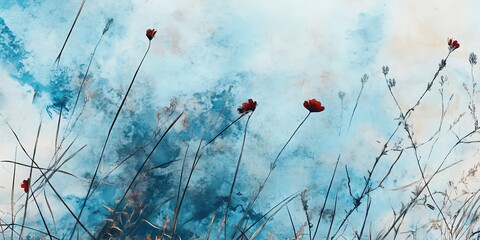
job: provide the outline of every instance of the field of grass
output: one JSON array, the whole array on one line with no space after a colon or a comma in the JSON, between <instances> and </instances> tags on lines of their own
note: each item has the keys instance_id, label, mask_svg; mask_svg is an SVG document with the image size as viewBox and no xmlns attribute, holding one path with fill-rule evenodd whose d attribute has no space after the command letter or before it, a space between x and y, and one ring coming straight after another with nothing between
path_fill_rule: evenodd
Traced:
<instances>
[{"instance_id":1,"label":"field of grass","mask_svg":"<svg viewBox=\"0 0 480 240\"><path fill-rule=\"evenodd\" d=\"M51 60L52 68L48 70L48 84L31 82L26 50L21 51L23 45L2 20L2 57L11 61L2 64L18 71L17 76L1 73L6 80L0 98L11 104L0 116L2 135L0 165L0 239L377 239L480 239L480 194L477 175L480 126L476 106L478 95L476 72L477 56L471 52L466 60L455 55L465 49L460 38L434 39L444 46L438 49L437 67L421 67L430 75L429 79L418 79L414 88L396 77L397 69L411 67L386 65L348 81L348 89L325 89L320 82L318 88L305 90L302 81L287 86L295 95L275 91L276 85L261 82L249 72L234 72L217 78L218 83L195 93L160 92L154 83L189 87L201 83L183 82L181 73L166 81L156 70L169 66L149 64L167 51L160 46L171 29L137 29L139 42L121 53L104 51L111 48L109 34L120 29L113 18L105 19L95 41L85 45L91 47L83 63L67 53L80 36L73 34L83 18L90 12L83 12L89 1L83 0L72 16L70 29L58 34L65 37ZM284 96L284 105L246 87L259 83L272 96ZM129 69L115 67L124 60ZM18 90L24 95L7 95ZM216 69L203 70L214 75Z\"/></svg>"}]
</instances>

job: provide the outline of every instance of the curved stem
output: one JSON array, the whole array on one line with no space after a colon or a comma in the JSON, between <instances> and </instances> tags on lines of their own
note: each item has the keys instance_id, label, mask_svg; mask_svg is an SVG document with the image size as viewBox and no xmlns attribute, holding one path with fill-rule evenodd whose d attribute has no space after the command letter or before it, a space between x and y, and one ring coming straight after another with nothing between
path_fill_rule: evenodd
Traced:
<instances>
[{"instance_id":1,"label":"curved stem","mask_svg":"<svg viewBox=\"0 0 480 240\"><path fill-rule=\"evenodd\" d=\"M59 53L54 63L54 65L57 64L59 64L60 59L64 49L73 30L78 19L81 13L83 8L86 1L87 0L83 0L79 9L72 25L67 36Z\"/></svg>"},{"instance_id":2,"label":"curved stem","mask_svg":"<svg viewBox=\"0 0 480 240\"><path fill-rule=\"evenodd\" d=\"M236 227L232 235L232 239L235 237L236 233L241 227L247 216L253 207L254 203L255 203L271 175L276 166L277 163L280 156L293 137L308 118L310 116L311 112L310 111L307 115L298 126L285 144L280 151L273 162L271 163L269 172L263 182L260 186L257 192L255 192L246 209L242 217Z\"/></svg>"},{"instance_id":3,"label":"curved stem","mask_svg":"<svg viewBox=\"0 0 480 240\"><path fill-rule=\"evenodd\" d=\"M103 158L106 148L109 139L113 128L122 109L126 101L128 95L132 87L141 66L149 51L151 45L151 41L149 41L148 47L133 77L125 95L118 109L107 134L106 140L105 141L95 170L86 195L82 204L78 218L80 218L82 214L88 199L93 193L92 188L95 182L97 174ZM69 239L71 240L72 239L76 229L77 224L75 224L75 225Z\"/></svg>"},{"instance_id":4,"label":"curved stem","mask_svg":"<svg viewBox=\"0 0 480 240\"><path fill-rule=\"evenodd\" d=\"M224 219L224 225L225 223L224 232L224 239L226 240L227 232L227 218L233 192L234 188L237 178L241 161L243 153L245 142L246 141L247 129L249 121L254 112L252 112L249 116L246 122L245 126L243 139L240 154L237 163L236 169L234 175L233 181L231 186L227 202Z\"/></svg>"}]
</instances>

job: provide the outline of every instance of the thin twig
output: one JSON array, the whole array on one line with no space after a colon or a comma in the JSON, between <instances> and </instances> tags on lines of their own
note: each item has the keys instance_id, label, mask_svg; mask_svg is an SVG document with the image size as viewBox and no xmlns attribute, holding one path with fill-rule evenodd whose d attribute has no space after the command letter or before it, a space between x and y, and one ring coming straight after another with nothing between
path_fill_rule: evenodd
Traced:
<instances>
[{"instance_id":1,"label":"thin twig","mask_svg":"<svg viewBox=\"0 0 480 240\"><path fill-rule=\"evenodd\" d=\"M354 117L356 109L357 109L361 95L363 91L365 84L366 83L368 79L368 75L366 74L364 74L361 79L361 88L359 93L357 97L355 105L352 111L352 113L350 117L349 124L347 129L347 133L348 133L351 126L352 121Z\"/></svg>"},{"instance_id":2,"label":"thin twig","mask_svg":"<svg viewBox=\"0 0 480 240\"><path fill-rule=\"evenodd\" d=\"M335 199L334 203L334 207L332 215L332 220L331 220L327 235L326 239L328 240L330 238L330 234L332 229L333 224L336 214L337 204L337 200L338 196L336 196ZM332 238L333 240L333 237Z\"/></svg>"},{"instance_id":3,"label":"thin twig","mask_svg":"<svg viewBox=\"0 0 480 240\"><path fill-rule=\"evenodd\" d=\"M81 217L84 209L89 198L93 194L92 189L95 182L97 174L101 164L111 133L116 122L125 103L129 93L135 81L137 75L149 51L151 45L151 41L149 41L147 50L146 50L144 55L138 66L134 75L126 92L111 124L108 131L107 136L103 145L101 153L98 161L91 181L85 197L80 209L79 217ZM76 229L76 224L75 224L69 239L72 240L73 236Z\"/></svg>"},{"instance_id":4,"label":"thin twig","mask_svg":"<svg viewBox=\"0 0 480 240\"><path fill-rule=\"evenodd\" d=\"M36 199L35 194L32 194L32 196L33 198L40 215L41 218L46 230L48 235L51 240L53 239L49 229L42 212L38 203Z\"/></svg>"},{"instance_id":5,"label":"thin twig","mask_svg":"<svg viewBox=\"0 0 480 240\"><path fill-rule=\"evenodd\" d=\"M288 205L286 205L286 207L289 217L292 227L294 234L294 239L296 240L297 238L297 234L294 222L293 221L290 211L288 207Z\"/></svg>"},{"instance_id":6,"label":"thin twig","mask_svg":"<svg viewBox=\"0 0 480 240\"><path fill-rule=\"evenodd\" d=\"M22 226L20 231L19 238L22 239L26 217L28 205L29 193L31 192L30 188L33 170L34 161L37 148L38 140L40 135L41 127L42 123L40 122L37 133L35 143L29 172L29 176L27 180L28 181L25 187L26 196L25 201L24 209L24 213L22 221Z\"/></svg>"},{"instance_id":7,"label":"thin twig","mask_svg":"<svg viewBox=\"0 0 480 240\"><path fill-rule=\"evenodd\" d=\"M321 209L318 221L315 229L314 234L312 239L315 239L318 229L321 223L322 218L325 211L325 209L328 199L331 189L336 173L338 165L340 158L341 155L339 153L339 157L338 155L337 160L335 166L327 191L323 205Z\"/></svg>"},{"instance_id":8,"label":"thin twig","mask_svg":"<svg viewBox=\"0 0 480 240\"><path fill-rule=\"evenodd\" d=\"M15 204L14 199L15 187L16 169L16 165L17 164L13 164L13 171L12 184L11 199L11 216L12 224L15 223L15 217L16 215L14 209ZM17 159L18 145L16 145L15 148L15 153L14 162L16 163ZM13 239L14 231L14 225L12 225L11 228L11 239Z\"/></svg>"},{"instance_id":9,"label":"thin twig","mask_svg":"<svg viewBox=\"0 0 480 240\"><path fill-rule=\"evenodd\" d=\"M207 235L205 240L209 240L209 239L211 232L211 231L213 227L214 219L215 221L216 212L214 212L212 216L212 218L210 222L209 231L208 229Z\"/></svg>"},{"instance_id":10,"label":"thin twig","mask_svg":"<svg viewBox=\"0 0 480 240\"><path fill-rule=\"evenodd\" d=\"M233 180L228 197L228 198L225 211L224 220L225 227L224 230L224 239L226 240L227 234L227 221L228 213L230 206L232 196L234 188L237 178L243 153L244 148L246 139L248 124L250 120L250 119L254 112L251 112L246 122L244 132L241 149L240 152L237 162L236 170L235 171Z\"/></svg>"},{"instance_id":11,"label":"thin twig","mask_svg":"<svg viewBox=\"0 0 480 240\"><path fill-rule=\"evenodd\" d=\"M200 151L202 142L200 141L198 148L197 148L195 156L192 164L192 168L190 170L189 177L188 175L187 181L181 196L180 201L176 210L175 215L176 216L174 219L172 235L172 239L174 239L176 232L178 220L178 216L179 216L182 205L190 182L193 175L193 173L200 159L201 155Z\"/></svg>"},{"instance_id":12,"label":"thin twig","mask_svg":"<svg viewBox=\"0 0 480 240\"><path fill-rule=\"evenodd\" d=\"M54 63L54 65L59 63L61 56L69 38L78 19L81 13L83 8L86 1L87 0L82 0L81 6L80 7L74 20L73 24L72 24L68 34L59 53Z\"/></svg>"},{"instance_id":13,"label":"thin twig","mask_svg":"<svg viewBox=\"0 0 480 240\"><path fill-rule=\"evenodd\" d=\"M232 238L234 238L238 229L242 226L247 216L253 207L254 203L255 203L267 182L273 171L276 167L278 160L284 150L293 137L308 118L310 116L311 112L309 112L299 125L297 127L293 133L289 138L278 154L275 159L271 164L270 167L269 172L257 191L254 194L247 207L244 212L243 216L242 217L235 228L233 233L232 234Z\"/></svg>"}]
</instances>

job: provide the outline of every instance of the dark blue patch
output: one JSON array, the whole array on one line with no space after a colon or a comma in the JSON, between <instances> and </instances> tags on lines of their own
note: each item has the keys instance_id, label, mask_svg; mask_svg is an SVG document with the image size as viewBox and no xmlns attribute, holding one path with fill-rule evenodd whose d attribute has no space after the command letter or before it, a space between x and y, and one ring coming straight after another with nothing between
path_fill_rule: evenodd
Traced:
<instances>
[{"instance_id":1,"label":"dark blue patch","mask_svg":"<svg viewBox=\"0 0 480 240\"><path fill-rule=\"evenodd\" d=\"M23 61L27 58L29 53L25 50L23 45L8 27L5 22L3 18L0 17L0 59L3 63L7 65L12 66L15 71L10 73L11 77L18 81L19 83L23 85L27 84L33 88L35 92L43 92L46 88L39 83L35 81L34 77L30 74L23 63Z\"/></svg>"},{"instance_id":2,"label":"dark blue patch","mask_svg":"<svg viewBox=\"0 0 480 240\"><path fill-rule=\"evenodd\" d=\"M50 117L52 117L51 110L58 112L62 107L64 111L68 112L70 108L70 100L74 96L74 91L71 86L71 82L72 78L69 69L65 68L60 69L55 71L52 76L49 84L49 90L52 103L48 105L46 110Z\"/></svg>"}]
</instances>

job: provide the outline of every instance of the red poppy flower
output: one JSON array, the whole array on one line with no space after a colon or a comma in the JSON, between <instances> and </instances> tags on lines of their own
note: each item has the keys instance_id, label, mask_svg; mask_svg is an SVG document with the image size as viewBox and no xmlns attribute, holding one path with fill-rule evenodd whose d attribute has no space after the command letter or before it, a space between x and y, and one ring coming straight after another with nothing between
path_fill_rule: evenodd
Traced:
<instances>
[{"instance_id":1,"label":"red poppy flower","mask_svg":"<svg viewBox=\"0 0 480 240\"><path fill-rule=\"evenodd\" d=\"M28 180L23 180L22 185L21 183L21 188L23 188L26 194L27 192L28 194L30 182L30 178L26 179Z\"/></svg>"},{"instance_id":2,"label":"red poppy flower","mask_svg":"<svg viewBox=\"0 0 480 240\"><path fill-rule=\"evenodd\" d=\"M146 35L149 40L152 40L157 32L155 29L149 29L146 31Z\"/></svg>"},{"instance_id":3,"label":"red poppy flower","mask_svg":"<svg viewBox=\"0 0 480 240\"><path fill-rule=\"evenodd\" d=\"M321 102L320 102L315 99L311 99L309 100L304 102L303 104L305 108L311 112L320 112L325 110L325 108L326 107L322 106Z\"/></svg>"},{"instance_id":4,"label":"red poppy flower","mask_svg":"<svg viewBox=\"0 0 480 240\"><path fill-rule=\"evenodd\" d=\"M455 48L459 48L460 46L460 45L457 40L454 40L453 43L452 43Z\"/></svg>"},{"instance_id":5,"label":"red poppy flower","mask_svg":"<svg viewBox=\"0 0 480 240\"><path fill-rule=\"evenodd\" d=\"M460 47L460 45L458 41L456 40L454 40L450 38L448 41L448 45L450 50L452 51Z\"/></svg>"},{"instance_id":6,"label":"red poppy flower","mask_svg":"<svg viewBox=\"0 0 480 240\"><path fill-rule=\"evenodd\" d=\"M238 108L238 112L241 114L251 112L249 111L254 111L256 107L257 103L258 102L251 100L253 99L249 99L248 102L244 102L242 103L242 107Z\"/></svg>"}]
</instances>

